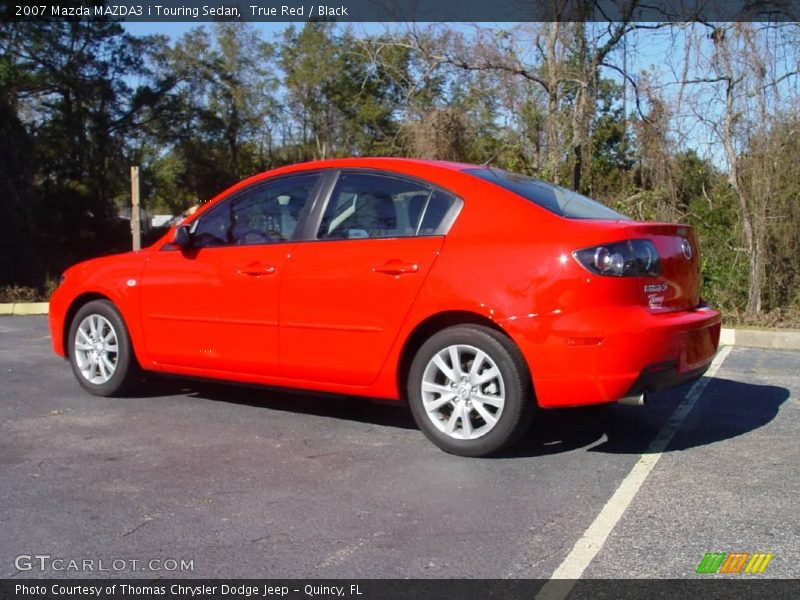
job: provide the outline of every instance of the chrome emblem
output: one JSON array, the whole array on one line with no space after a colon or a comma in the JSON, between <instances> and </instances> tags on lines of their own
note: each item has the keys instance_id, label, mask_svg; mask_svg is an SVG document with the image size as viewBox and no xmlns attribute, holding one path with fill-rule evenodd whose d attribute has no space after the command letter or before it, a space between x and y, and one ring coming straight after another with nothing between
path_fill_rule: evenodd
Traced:
<instances>
[{"instance_id":1,"label":"chrome emblem","mask_svg":"<svg viewBox=\"0 0 800 600\"><path fill-rule=\"evenodd\" d=\"M692 257L692 249L691 245L688 240L682 238L681 245L681 249L684 256L689 261Z\"/></svg>"}]
</instances>

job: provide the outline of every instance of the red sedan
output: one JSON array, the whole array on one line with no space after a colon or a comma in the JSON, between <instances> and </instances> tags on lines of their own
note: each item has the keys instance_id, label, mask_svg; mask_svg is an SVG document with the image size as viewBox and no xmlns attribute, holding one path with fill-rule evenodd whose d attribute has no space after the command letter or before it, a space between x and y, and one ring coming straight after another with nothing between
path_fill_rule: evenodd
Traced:
<instances>
[{"instance_id":1,"label":"red sedan","mask_svg":"<svg viewBox=\"0 0 800 600\"><path fill-rule=\"evenodd\" d=\"M534 179L485 166L403 159L367 158L305 163L262 173L224 191L148 249L83 262L67 270L49 305L54 352L67 357L81 385L94 395L120 395L135 381L140 370L407 401L420 428L438 446L457 455L483 456L507 447L524 433L536 409L641 400L645 394L698 377L707 369L717 349L721 315L704 304L699 295L699 258L695 232L686 225L636 222L584 196Z\"/></svg>"}]
</instances>

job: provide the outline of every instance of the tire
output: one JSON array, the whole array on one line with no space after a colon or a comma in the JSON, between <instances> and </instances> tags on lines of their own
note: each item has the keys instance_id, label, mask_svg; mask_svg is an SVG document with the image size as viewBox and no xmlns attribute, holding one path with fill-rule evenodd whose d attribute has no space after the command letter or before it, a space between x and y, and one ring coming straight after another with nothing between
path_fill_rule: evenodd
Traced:
<instances>
[{"instance_id":1,"label":"tire","mask_svg":"<svg viewBox=\"0 0 800 600\"><path fill-rule=\"evenodd\" d=\"M112 302L105 300L95 300L84 305L77 312L71 322L68 337L68 356L75 376L81 386L91 394L99 396L117 396L131 390L136 382L139 374L139 367L134 356L129 334L121 315Z\"/></svg>"},{"instance_id":2,"label":"tire","mask_svg":"<svg viewBox=\"0 0 800 600\"><path fill-rule=\"evenodd\" d=\"M510 339L492 329L476 325L461 325L442 330L430 337L418 350L410 367L407 385L407 395L414 419L427 438L447 453L470 457L483 457L497 453L516 442L528 430L536 408L529 372L519 351ZM454 353L458 358L458 371L453 371Z\"/></svg>"}]
</instances>

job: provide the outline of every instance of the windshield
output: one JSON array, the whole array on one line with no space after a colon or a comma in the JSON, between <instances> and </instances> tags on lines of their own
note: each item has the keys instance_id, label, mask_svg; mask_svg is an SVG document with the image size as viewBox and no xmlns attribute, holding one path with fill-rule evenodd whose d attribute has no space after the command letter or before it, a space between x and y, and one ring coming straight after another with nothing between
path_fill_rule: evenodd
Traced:
<instances>
[{"instance_id":1,"label":"windshield","mask_svg":"<svg viewBox=\"0 0 800 600\"><path fill-rule=\"evenodd\" d=\"M524 198L562 217L578 219L592 219L631 220L627 216L615 211L596 201L573 191L529 177L493 168L466 169L464 172L495 184Z\"/></svg>"}]
</instances>

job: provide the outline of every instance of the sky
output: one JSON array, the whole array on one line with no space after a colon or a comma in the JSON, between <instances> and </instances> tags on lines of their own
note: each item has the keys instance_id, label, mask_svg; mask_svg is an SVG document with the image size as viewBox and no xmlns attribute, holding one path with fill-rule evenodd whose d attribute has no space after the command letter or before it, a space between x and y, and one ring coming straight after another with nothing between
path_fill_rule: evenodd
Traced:
<instances>
[{"instance_id":1,"label":"sky","mask_svg":"<svg viewBox=\"0 0 800 600\"><path fill-rule=\"evenodd\" d=\"M210 23L194 22L124 22L123 27L130 33L139 36L158 34L168 35L172 38L179 37L191 29L203 25L210 25ZM261 22L252 24L260 30L266 39L274 35L278 34L290 24L288 23L274 23Z\"/></svg>"},{"instance_id":2,"label":"sky","mask_svg":"<svg viewBox=\"0 0 800 600\"><path fill-rule=\"evenodd\" d=\"M191 29L203 25L208 26L213 23L195 22L123 22L123 27L132 34L139 36L157 34L169 35L172 39L179 37ZM283 22L255 22L249 23L262 32L264 39L268 41L273 37L278 36L285 29L291 25L302 27L304 22L287 23ZM357 32L375 33L383 30L385 23L353 23L349 25Z\"/></svg>"}]
</instances>

